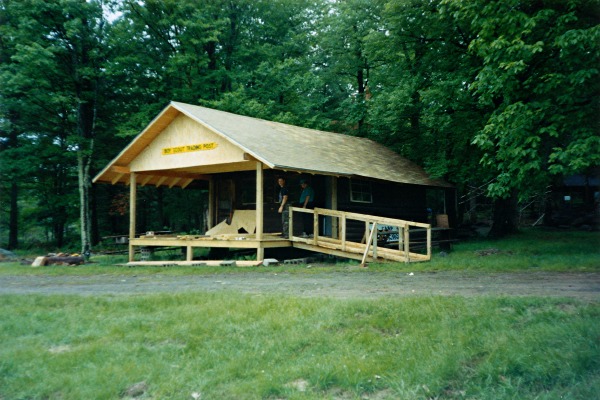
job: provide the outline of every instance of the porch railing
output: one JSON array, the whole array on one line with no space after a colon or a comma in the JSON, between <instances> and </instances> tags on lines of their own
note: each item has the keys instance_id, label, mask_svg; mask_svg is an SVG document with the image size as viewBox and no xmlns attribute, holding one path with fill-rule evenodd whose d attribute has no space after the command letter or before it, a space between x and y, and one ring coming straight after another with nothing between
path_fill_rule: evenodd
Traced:
<instances>
[{"instance_id":1,"label":"porch railing","mask_svg":"<svg viewBox=\"0 0 600 400\"><path fill-rule=\"evenodd\" d=\"M290 207L289 236L294 245L303 244L308 248L312 246L319 247L318 251L333 254L354 254L354 258L361 259L363 265L369 260L384 259L403 262L426 261L431 260L431 225L427 224L397 219L320 208L310 209L295 207ZM294 236L294 213L308 213L313 215L313 237ZM358 221L364 224L364 233L360 242L353 241L348 236L348 221ZM425 254L411 251L411 233L426 234L426 247ZM328 234L320 233L321 223L326 219L330 221ZM387 242L386 246L377 245L380 242ZM390 246L392 242L394 247Z\"/></svg>"}]
</instances>

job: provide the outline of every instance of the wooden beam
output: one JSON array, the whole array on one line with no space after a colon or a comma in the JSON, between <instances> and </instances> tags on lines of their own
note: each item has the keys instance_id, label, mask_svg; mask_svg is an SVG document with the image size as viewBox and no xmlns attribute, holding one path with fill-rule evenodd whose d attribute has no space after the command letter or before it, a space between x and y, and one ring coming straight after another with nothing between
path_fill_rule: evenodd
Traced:
<instances>
[{"instance_id":1,"label":"wooden beam","mask_svg":"<svg viewBox=\"0 0 600 400\"><path fill-rule=\"evenodd\" d=\"M136 225L136 199L137 195L136 188L137 185L136 180L136 173L132 172L130 175L130 215L129 238L129 262L134 261L134 247L131 240L135 239Z\"/></svg>"},{"instance_id":2,"label":"wooden beam","mask_svg":"<svg viewBox=\"0 0 600 400\"><path fill-rule=\"evenodd\" d=\"M163 176L162 176L155 185L157 187L161 186L168 178L169 177Z\"/></svg>"},{"instance_id":3,"label":"wooden beam","mask_svg":"<svg viewBox=\"0 0 600 400\"><path fill-rule=\"evenodd\" d=\"M181 185L182 190L183 189L184 189L195 180L191 178L188 179Z\"/></svg>"},{"instance_id":4,"label":"wooden beam","mask_svg":"<svg viewBox=\"0 0 600 400\"><path fill-rule=\"evenodd\" d=\"M263 234L264 226L263 228L264 202L264 180L263 167L262 163L257 161L256 164L256 239L260 241L263 239ZM264 248L260 245L257 249L257 260L259 261L264 259Z\"/></svg>"},{"instance_id":5,"label":"wooden beam","mask_svg":"<svg viewBox=\"0 0 600 400\"><path fill-rule=\"evenodd\" d=\"M124 175L123 173L119 173L116 177L112 179L111 184L114 185L118 182L119 182L119 181Z\"/></svg>"},{"instance_id":6,"label":"wooden beam","mask_svg":"<svg viewBox=\"0 0 600 400\"><path fill-rule=\"evenodd\" d=\"M178 177L176 178L174 178L169 185L169 188L173 188L182 178Z\"/></svg>"},{"instance_id":7,"label":"wooden beam","mask_svg":"<svg viewBox=\"0 0 600 400\"><path fill-rule=\"evenodd\" d=\"M141 182L141 186L143 187L154 177L151 175L147 175L149 176L145 176L143 180Z\"/></svg>"},{"instance_id":8,"label":"wooden beam","mask_svg":"<svg viewBox=\"0 0 600 400\"><path fill-rule=\"evenodd\" d=\"M373 239L373 235L376 229L376 224L374 224L369 236L366 242L366 246L361 263L361 267L365 267L366 265L366 261L369 250L370 244Z\"/></svg>"},{"instance_id":9,"label":"wooden beam","mask_svg":"<svg viewBox=\"0 0 600 400\"><path fill-rule=\"evenodd\" d=\"M131 172L129 167L123 166L118 166L114 165L109 169L113 172L124 174L128 174Z\"/></svg>"},{"instance_id":10,"label":"wooden beam","mask_svg":"<svg viewBox=\"0 0 600 400\"><path fill-rule=\"evenodd\" d=\"M208 175L183 171L151 170L153 171L137 171L138 175L150 175L155 177L158 176L162 176L174 178L184 178L198 180L209 180L210 176Z\"/></svg>"}]
</instances>

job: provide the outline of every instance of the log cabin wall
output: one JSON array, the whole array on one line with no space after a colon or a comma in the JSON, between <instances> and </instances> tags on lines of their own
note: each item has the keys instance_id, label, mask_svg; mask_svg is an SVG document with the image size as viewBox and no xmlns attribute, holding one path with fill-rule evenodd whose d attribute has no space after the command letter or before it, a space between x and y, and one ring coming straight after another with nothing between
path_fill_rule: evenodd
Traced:
<instances>
[{"instance_id":1,"label":"log cabin wall","mask_svg":"<svg viewBox=\"0 0 600 400\"><path fill-rule=\"evenodd\" d=\"M400 219L418 222L427 222L426 187L422 186L401 184L368 180L361 180L345 178L339 178L338 183L338 210ZM360 241L365 233L365 227L363 223L356 221L349 221L347 227L347 237L354 241Z\"/></svg>"},{"instance_id":2,"label":"log cabin wall","mask_svg":"<svg viewBox=\"0 0 600 400\"><path fill-rule=\"evenodd\" d=\"M428 223L426 191L427 187L415 185L400 184L370 180L338 178L338 206L339 210ZM301 189L299 183L301 179L306 179L315 190L317 207L329 208L327 178L321 175L303 174L266 169L264 173L264 233L281 232L281 216L278 212L278 198L279 188L276 181L281 176L286 178L292 204L298 206ZM229 217L234 210L256 210L255 198L256 176L253 171L241 171L243 172L215 174L217 196L216 200L217 218L215 224ZM365 229L364 224L357 222L349 224L347 234L355 240L361 239ZM301 225L295 223L295 234L301 234Z\"/></svg>"},{"instance_id":3,"label":"log cabin wall","mask_svg":"<svg viewBox=\"0 0 600 400\"><path fill-rule=\"evenodd\" d=\"M426 187L414 185L398 184L387 182L360 180L357 185L357 179L339 178L338 183L338 209L346 211L395 218L418 222L427 222L426 191ZM357 186L353 190L352 185Z\"/></svg>"},{"instance_id":4,"label":"log cabin wall","mask_svg":"<svg viewBox=\"0 0 600 400\"><path fill-rule=\"evenodd\" d=\"M279 187L276 180L280 177L285 177L292 205L298 206L301 189L299 183L301 179L306 179L313 188L317 198L316 207L325 207L326 198L325 176L305 174L266 169L264 173L263 211L264 233L281 232L281 216L278 212L278 201ZM241 172L214 174L216 193L216 220L212 224L217 224L230 216L234 210L256 210L256 173L252 171L241 171ZM300 226L295 227L300 230Z\"/></svg>"}]
</instances>

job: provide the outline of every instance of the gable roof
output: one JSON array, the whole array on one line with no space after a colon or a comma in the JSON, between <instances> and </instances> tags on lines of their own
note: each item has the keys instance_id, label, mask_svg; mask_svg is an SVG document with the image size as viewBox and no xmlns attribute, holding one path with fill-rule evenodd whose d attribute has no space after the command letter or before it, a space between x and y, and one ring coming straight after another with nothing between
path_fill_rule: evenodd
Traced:
<instances>
[{"instance_id":1,"label":"gable roof","mask_svg":"<svg viewBox=\"0 0 600 400\"><path fill-rule=\"evenodd\" d=\"M273 169L337 176L370 178L399 183L446 187L452 186L441 180L431 179L422 168L382 145L368 139L299 127L230 113L213 109L177 102L171 102L131 143L94 178L94 182L128 182L127 178L129 165L176 117L182 114L197 122L241 149L253 158ZM194 174L187 174L183 171L177 171L184 179L179 181L175 186L187 185L194 178ZM164 170L160 173L156 170L156 176L168 176L170 171ZM193 168L196 175L202 168ZM147 180L151 184L155 183L150 176Z\"/></svg>"}]
</instances>

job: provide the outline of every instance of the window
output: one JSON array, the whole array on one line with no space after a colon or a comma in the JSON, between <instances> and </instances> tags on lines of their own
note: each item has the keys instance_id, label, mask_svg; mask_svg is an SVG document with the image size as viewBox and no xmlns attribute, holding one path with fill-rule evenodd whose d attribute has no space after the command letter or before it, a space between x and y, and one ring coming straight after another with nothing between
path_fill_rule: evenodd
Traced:
<instances>
[{"instance_id":1,"label":"window","mask_svg":"<svg viewBox=\"0 0 600 400\"><path fill-rule=\"evenodd\" d=\"M350 198L352 202L369 203L373 203L372 193L371 182L367 181L355 180L350 180Z\"/></svg>"}]
</instances>

